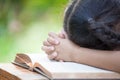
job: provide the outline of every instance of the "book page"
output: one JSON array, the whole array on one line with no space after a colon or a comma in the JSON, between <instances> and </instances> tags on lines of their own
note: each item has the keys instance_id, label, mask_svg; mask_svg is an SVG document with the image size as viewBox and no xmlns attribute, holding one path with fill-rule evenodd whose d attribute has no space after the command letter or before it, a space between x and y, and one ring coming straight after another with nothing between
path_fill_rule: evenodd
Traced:
<instances>
[{"instance_id":1,"label":"book page","mask_svg":"<svg viewBox=\"0 0 120 80\"><path fill-rule=\"evenodd\" d=\"M54 73L59 72L69 72L67 73L73 72L71 73L76 72L87 72L87 73L92 71L93 72L107 72L104 70L100 69L86 65L76 63L72 62L59 62L51 60L48 59L46 54L42 53L43 54L38 53L40 54L26 54L29 55L29 56L31 59L33 63L38 62L39 63L49 71L52 72L56 72Z\"/></svg>"},{"instance_id":2,"label":"book page","mask_svg":"<svg viewBox=\"0 0 120 80\"><path fill-rule=\"evenodd\" d=\"M25 54L29 56L33 64L37 62L39 63L46 62L50 62L52 61L48 59L46 54L44 53L34 53L30 54Z\"/></svg>"},{"instance_id":3,"label":"book page","mask_svg":"<svg viewBox=\"0 0 120 80\"><path fill-rule=\"evenodd\" d=\"M29 68L28 67L32 68L33 66L33 64L30 57L28 55L20 53L19 53L17 54L16 55L16 56L14 60L15 61L11 63L27 68L25 67Z\"/></svg>"}]
</instances>

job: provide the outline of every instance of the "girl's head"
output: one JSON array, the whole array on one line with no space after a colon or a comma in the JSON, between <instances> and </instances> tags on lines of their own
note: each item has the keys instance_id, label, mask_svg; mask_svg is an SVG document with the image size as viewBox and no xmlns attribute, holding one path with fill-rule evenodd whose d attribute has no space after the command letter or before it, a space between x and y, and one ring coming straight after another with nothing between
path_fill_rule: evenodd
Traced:
<instances>
[{"instance_id":1,"label":"girl's head","mask_svg":"<svg viewBox=\"0 0 120 80\"><path fill-rule=\"evenodd\" d=\"M118 29L120 28L119 24L120 22L120 1L118 0L74 0L70 6L68 8L65 14L64 23L64 28L70 40L82 47L92 48L97 49L111 50L115 48L115 47L120 45L120 34Z\"/></svg>"}]
</instances>

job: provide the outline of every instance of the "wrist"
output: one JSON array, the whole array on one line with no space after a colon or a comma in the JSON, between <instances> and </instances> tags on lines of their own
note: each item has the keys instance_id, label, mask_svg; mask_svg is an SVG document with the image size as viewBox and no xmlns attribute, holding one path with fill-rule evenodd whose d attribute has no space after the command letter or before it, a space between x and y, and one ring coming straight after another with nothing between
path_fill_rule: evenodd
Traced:
<instances>
[{"instance_id":1,"label":"wrist","mask_svg":"<svg viewBox=\"0 0 120 80\"><path fill-rule=\"evenodd\" d=\"M71 56L72 62L80 63L81 61L82 56L83 52L83 51L79 46L74 49L73 50L75 51L72 51L71 55L72 54Z\"/></svg>"}]
</instances>

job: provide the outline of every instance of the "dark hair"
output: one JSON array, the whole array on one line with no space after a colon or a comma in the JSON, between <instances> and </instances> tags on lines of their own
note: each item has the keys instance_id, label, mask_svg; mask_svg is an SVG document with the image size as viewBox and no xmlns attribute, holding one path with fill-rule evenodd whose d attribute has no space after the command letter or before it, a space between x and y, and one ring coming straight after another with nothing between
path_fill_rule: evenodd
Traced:
<instances>
[{"instance_id":1,"label":"dark hair","mask_svg":"<svg viewBox=\"0 0 120 80\"><path fill-rule=\"evenodd\" d=\"M78 45L82 47L92 48L94 49L109 50L113 50L115 47L120 46L120 34L118 30L117 32L117 28L120 28L120 25L118 25L120 22L120 1L118 0L74 0L70 6L68 8L65 14L64 21L64 28L70 40L77 44Z\"/></svg>"}]
</instances>

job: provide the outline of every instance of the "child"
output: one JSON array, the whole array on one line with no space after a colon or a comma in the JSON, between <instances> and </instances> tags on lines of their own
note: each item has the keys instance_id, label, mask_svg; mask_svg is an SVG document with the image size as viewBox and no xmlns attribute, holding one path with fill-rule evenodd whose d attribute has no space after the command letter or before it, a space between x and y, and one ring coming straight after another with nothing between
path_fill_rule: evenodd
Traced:
<instances>
[{"instance_id":1,"label":"child","mask_svg":"<svg viewBox=\"0 0 120 80\"><path fill-rule=\"evenodd\" d=\"M119 65L120 57L120 51L114 51L114 50L119 48L120 44L120 6L119 8L120 1L118 0L74 0L70 6L68 8L65 14L64 23L64 30L65 32L63 34L61 33L62 36L51 33L49 34L49 38L44 42L44 46L42 48L48 55L50 59L58 60L69 61L85 64L105 69L112 70L118 72L120 72L120 63Z\"/></svg>"}]
</instances>

